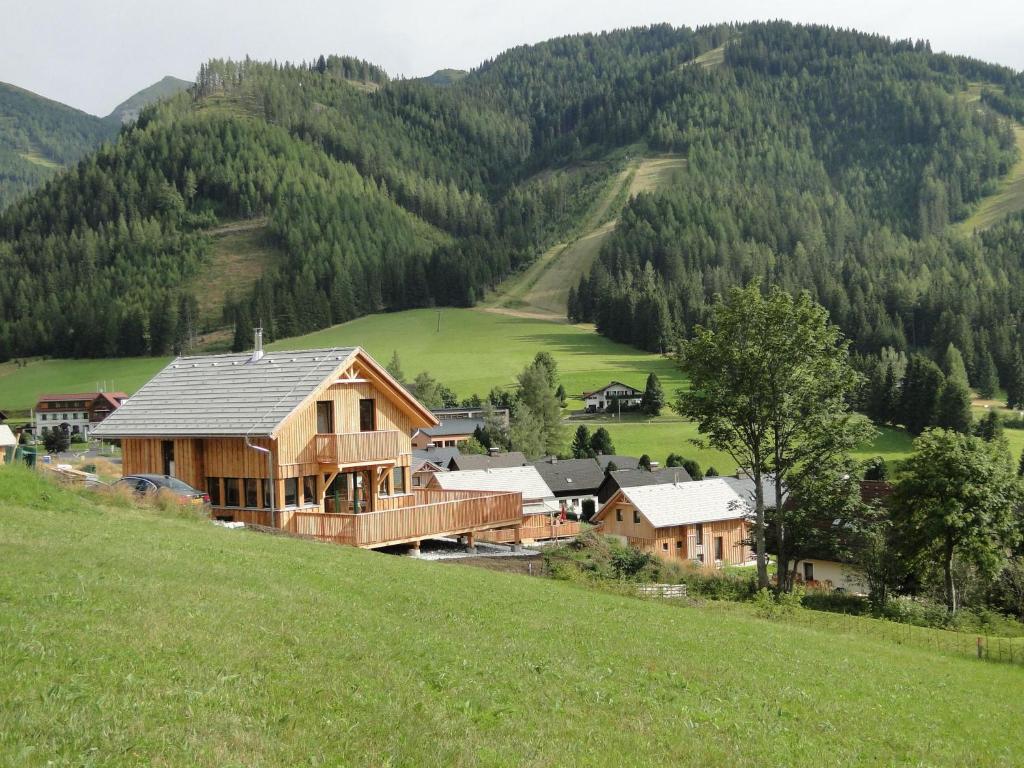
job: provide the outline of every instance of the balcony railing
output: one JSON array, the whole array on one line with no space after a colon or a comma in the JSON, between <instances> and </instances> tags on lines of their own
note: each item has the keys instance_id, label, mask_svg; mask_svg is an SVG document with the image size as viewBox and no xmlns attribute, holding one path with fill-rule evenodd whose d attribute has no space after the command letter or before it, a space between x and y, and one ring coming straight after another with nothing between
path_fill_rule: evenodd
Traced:
<instances>
[{"instance_id":1,"label":"balcony railing","mask_svg":"<svg viewBox=\"0 0 1024 768\"><path fill-rule=\"evenodd\" d=\"M354 465L392 460L396 459L403 451L402 432L393 431L373 431L337 434L316 434L316 456L320 463L336 465Z\"/></svg>"},{"instance_id":2,"label":"balcony railing","mask_svg":"<svg viewBox=\"0 0 1024 768\"><path fill-rule=\"evenodd\" d=\"M422 491L414 490L414 504L394 509L358 514L331 514L312 512L294 512L284 527L293 532L313 536L322 540L363 547L383 546L410 542L442 535L453 535L503 526L514 526L522 523L522 497L520 493Z\"/></svg>"}]
</instances>

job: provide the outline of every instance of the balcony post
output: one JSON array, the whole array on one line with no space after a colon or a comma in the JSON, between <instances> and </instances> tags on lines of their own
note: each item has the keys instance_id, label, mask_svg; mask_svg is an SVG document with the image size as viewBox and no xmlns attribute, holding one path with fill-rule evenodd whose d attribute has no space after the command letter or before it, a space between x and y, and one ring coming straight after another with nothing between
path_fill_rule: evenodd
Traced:
<instances>
[{"instance_id":1,"label":"balcony post","mask_svg":"<svg viewBox=\"0 0 1024 768\"><path fill-rule=\"evenodd\" d=\"M477 549L475 539L475 531L471 531L466 534L465 542L466 540L466 546L465 551L469 554L477 554Z\"/></svg>"}]
</instances>

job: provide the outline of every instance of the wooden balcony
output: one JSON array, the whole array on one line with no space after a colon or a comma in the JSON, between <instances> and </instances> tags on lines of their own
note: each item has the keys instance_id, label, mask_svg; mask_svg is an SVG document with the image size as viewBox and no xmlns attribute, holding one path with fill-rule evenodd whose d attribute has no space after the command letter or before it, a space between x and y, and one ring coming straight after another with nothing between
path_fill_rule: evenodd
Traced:
<instances>
[{"instance_id":1,"label":"wooden balcony","mask_svg":"<svg viewBox=\"0 0 1024 768\"><path fill-rule=\"evenodd\" d=\"M422 539L520 525L523 519L521 494L466 491L448 491L415 489L407 506L373 512L356 514L348 513L336 514L298 511L291 515L284 527L291 532L309 535L321 540L367 548L414 542Z\"/></svg>"},{"instance_id":2,"label":"wooden balcony","mask_svg":"<svg viewBox=\"0 0 1024 768\"><path fill-rule=\"evenodd\" d=\"M357 466L396 460L403 450L403 434L398 431L369 431L362 432L335 434L317 434L315 438L317 459L320 463L335 466Z\"/></svg>"}]
</instances>

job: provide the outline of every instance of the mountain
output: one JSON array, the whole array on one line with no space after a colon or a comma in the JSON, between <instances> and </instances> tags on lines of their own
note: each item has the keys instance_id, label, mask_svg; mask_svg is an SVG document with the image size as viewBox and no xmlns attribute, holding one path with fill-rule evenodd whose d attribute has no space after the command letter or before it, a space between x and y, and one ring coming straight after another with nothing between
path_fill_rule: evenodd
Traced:
<instances>
[{"instance_id":1,"label":"mountain","mask_svg":"<svg viewBox=\"0 0 1024 768\"><path fill-rule=\"evenodd\" d=\"M63 168L69 167L94 150L103 142L115 138L123 123L134 120L143 107L191 87L192 83L169 76L138 92L119 105L105 118L100 118L9 84L0 83L0 209L18 197L40 186Z\"/></svg>"},{"instance_id":2,"label":"mountain","mask_svg":"<svg viewBox=\"0 0 1024 768\"><path fill-rule=\"evenodd\" d=\"M80 356L158 354L186 346L195 333L234 322L242 344L256 319L277 339L369 313L435 304L467 305L587 224L614 224L589 275L570 274L569 313L574 319L593 320L603 334L649 349L663 349L706 319L715 293L751 278L813 293L866 355L882 348L937 349L954 340L971 369L984 349L1003 372L1024 337L1024 260L1012 217L977 235L959 235L948 224L964 219L992 194L1019 160L1011 116L1024 104L1024 80L1009 69L932 52L927 45L828 28L776 23L681 28L664 25L566 37L508 50L443 88L422 80L394 80L370 62L332 55L307 66L213 60L201 67L194 89L147 108L118 138L48 186L0 213L0 357L43 353ZM639 195L623 177L640 157L673 156L677 170Z\"/></svg>"},{"instance_id":3,"label":"mountain","mask_svg":"<svg viewBox=\"0 0 1024 768\"><path fill-rule=\"evenodd\" d=\"M422 79L424 81L434 85L443 86L451 85L467 77L469 73L465 70L451 69L441 69Z\"/></svg>"},{"instance_id":4,"label":"mountain","mask_svg":"<svg viewBox=\"0 0 1024 768\"><path fill-rule=\"evenodd\" d=\"M61 168L72 165L106 140L113 138L117 131L101 119L9 84L0 83L0 209L16 198L41 185Z\"/></svg>"},{"instance_id":5,"label":"mountain","mask_svg":"<svg viewBox=\"0 0 1024 768\"><path fill-rule=\"evenodd\" d=\"M159 81L150 86L139 91L115 107L104 119L118 126L136 119L141 109L161 99L169 97L186 90L194 85L194 83L171 76L166 76Z\"/></svg>"}]
</instances>

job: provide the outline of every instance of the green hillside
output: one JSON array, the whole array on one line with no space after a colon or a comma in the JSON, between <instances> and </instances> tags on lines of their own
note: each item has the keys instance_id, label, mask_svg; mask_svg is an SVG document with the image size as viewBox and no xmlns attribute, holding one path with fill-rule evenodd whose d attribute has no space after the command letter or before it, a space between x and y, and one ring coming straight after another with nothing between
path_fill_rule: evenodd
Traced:
<instances>
[{"instance_id":1,"label":"green hillside","mask_svg":"<svg viewBox=\"0 0 1024 768\"><path fill-rule=\"evenodd\" d=\"M0 209L44 183L61 168L69 166L96 148L102 142L115 136L118 128L105 123L101 119L12 85L0 82Z\"/></svg>"},{"instance_id":2,"label":"green hillside","mask_svg":"<svg viewBox=\"0 0 1024 768\"><path fill-rule=\"evenodd\" d=\"M1014 765L1024 760L1018 725L1024 715L1024 682L1019 669L895 644L885 639L760 620L730 611L655 604L555 582L226 529L161 513L104 505L11 468L0 468L0 546L6 567L0 573L0 645L5 673L0 679L0 762L9 765L495 765L730 765L737 766Z\"/></svg>"},{"instance_id":3,"label":"green hillside","mask_svg":"<svg viewBox=\"0 0 1024 768\"><path fill-rule=\"evenodd\" d=\"M118 105L104 119L118 126L136 119L143 108L159 100L173 96L192 87L194 83L167 75L157 82L139 91Z\"/></svg>"},{"instance_id":4,"label":"green hillside","mask_svg":"<svg viewBox=\"0 0 1024 768\"><path fill-rule=\"evenodd\" d=\"M973 374L972 348L987 344L1004 379L1018 341L1024 278L1008 253L948 232L994 193L1020 157L1011 129L995 113L1016 108L1019 73L972 59L936 54L926 45L831 28L775 22L684 28L662 25L564 37L507 50L441 87L422 79L394 80L371 62L326 55L307 65L213 60L201 66L194 88L151 108L109 148L0 217L0 356L155 356L182 346L183 339L261 318L270 338L297 336L366 314L435 305L472 306L513 275L494 301L502 309L593 320L601 334L654 351L667 348L707 316L713 294L752 277L812 292L863 353L889 346L944 349L951 324L972 338L956 339ZM265 235L248 243L262 252L247 258L245 243L216 243L219 229L247 220L266 220ZM238 266L244 278L206 292L197 288ZM974 104L959 96L974 83L986 84ZM972 285L967 296L950 292L950 282ZM628 190L620 172L636 165Z\"/></svg>"}]
</instances>

